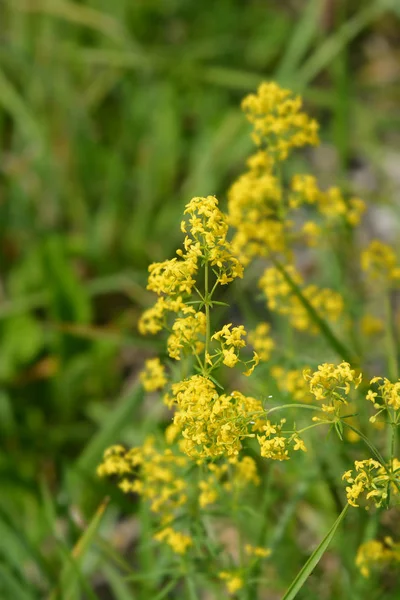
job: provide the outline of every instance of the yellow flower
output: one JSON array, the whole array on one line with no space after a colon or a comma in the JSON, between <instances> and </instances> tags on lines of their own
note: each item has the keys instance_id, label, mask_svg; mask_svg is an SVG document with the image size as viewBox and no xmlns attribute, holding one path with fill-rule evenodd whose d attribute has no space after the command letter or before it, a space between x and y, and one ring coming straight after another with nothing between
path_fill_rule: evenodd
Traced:
<instances>
[{"instance_id":1,"label":"yellow flower","mask_svg":"<svg viewBox=\"0 0 400 600\"><path fill-rule=\"evenodd\" d=\"M317 134L318 128L317 122L311 119L301 110L302 102L300 97L293 96L291 91L281 88L274 82L260 84L256 94L249 95L242 101L242 107L248 119L254 128L253 137L256 144L260 145L265 139L269 152L279 160L283 160L287 158L290 149L303 146L308 144L315 145L319 143Z\"/></svg>"},{"instance_id":2,"label":"yellow flower","mask_svg":"<svg viewBox=\"0 0 400 600\"><path fill-rule=\"evenodd\" d=\"M226 587L229 594L233 594L239 590L244 586L244 581L240 576L233 572L223 571L218 574L219 578L225 581Z\"/></svg>"},{"instance_id":3,"label":"yellow flower","mask_svg":"<svg viewBox=\"0 0 400 600\"><path fill-rule=\"evenodd\" d=\"M272 551L268 548L264 548L256 546L253 546L249 544L245 544L245 551L248 556L253 556L259 558L266 558L270 556Z\"/></svg>"},{"instance_id":4,"label":"yellow flower","mask_svg":"<svg viewBox=\"0 0 400 600\"><path fill-rule=\"evenodd\" d=\"M172 527L166 527L153 536L158 541L163 541L167 543L171 548L174 552L181 555L186 553L189 547L192 546L193 542L190 536L174 530Z\"/></svg>"},{"instance_id":5,"label":"yellow flower","mask_svg":"<svg viewBox=\"0 0 400 600\"><path fill-rule=\"evenodd\" d=\"M234 347L230 347L232 348L222 350L224 358L222 363L231 368L235 366L236 365L238 361L238 357L235 353L235 351Z\"/></svg>"},{"instance_id":6,"label":"yellow flower","mask_svg":"<svg viewBox=\"0 0 400 600\"><path fill-rule=\"evenodd\" d=\"M393 249L388 245L378 240L372 240L370 244L361 254L361 267L372 280L383 283L389 284L394 283L398 283L400 280L399 276L400 272L396 255Z\"/></svg>"},{"instance_id":7,"label":"yellow flower","mask_svg":"<svg viewBox=\"0 0 400 600\"><path fill-rule=\"evenodd\" d=\"M166 385L167 381L165 374L165 367L161 363L159 358L155 358L146 360L145 364L145 368L140 374L140 379L146 391L153 391L161 389Z\"/></svg>"}]
</instances>

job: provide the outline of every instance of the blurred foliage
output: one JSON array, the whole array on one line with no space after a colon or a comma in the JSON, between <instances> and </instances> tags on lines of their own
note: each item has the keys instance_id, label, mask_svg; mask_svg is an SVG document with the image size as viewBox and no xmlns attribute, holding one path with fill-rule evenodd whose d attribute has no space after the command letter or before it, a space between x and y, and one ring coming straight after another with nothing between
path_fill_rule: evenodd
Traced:
<instances>
[{"instance_id":1,"label":"blurred foliage","mask_svg":"<svg viewBox=\"0 0 400 600\"><path fill-rule=\"evenodd\" d=\"M325 143L337 151L328 176L332 182L344 178L358 162L372 164L379 178L385 175L381 149L398 145L400 80L399 3L388 0L343 2L333 0L251 1L119 0L4 0L0 7L1 36L0 57L0 349L0 480L3 492L0 502L0 598L41 598L53 589L53 598L148 598L145 584L137 588L117 575L127 567L121 554L117 554L104 535L115 521L114 509L108 509L98 534L102 508L95 512L109 488L95 479L94 469L104 448L113 441L135 442L159 417L157 409L142 402L142 394L134 383L145 353L156 348L156 342L139 339L134 324L148 297L144 286L148 262L169 255L176 244L181 206L193 195L224 195L249 150L248 128L239 110L240 99L263 79L275 79L303 92L310 109L324 124ZM142 572L155 567L146 549L141 549ZM377 201L390 197L390 184L383 184ZM115 500L127 509L127 500L117 495ZM102 578L91 577L102 568Z\"/></svg>"}]
</instances>

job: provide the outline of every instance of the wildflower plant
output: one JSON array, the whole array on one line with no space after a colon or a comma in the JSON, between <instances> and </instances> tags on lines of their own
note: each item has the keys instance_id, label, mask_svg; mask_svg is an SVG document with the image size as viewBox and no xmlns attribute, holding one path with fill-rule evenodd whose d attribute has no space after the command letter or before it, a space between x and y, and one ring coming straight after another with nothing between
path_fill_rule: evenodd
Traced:
<instances>
[{"instance_id":1,"label":"wildflower plant","mask_svg":"<svg viewBox=\"0 0 400 600\"><path fill-rule=\"evenodd\" d=\"M350 507L378 511L399 504L400 462L396 455L397 430L400 423L400 382L397 370L397 351L391 316L386 315L389 379L375 375L366 391L364 355L351 340L355 331L341 291L308 280L297 264L298 248L310 253L332 235L344 235L359 225L366 206L358 197L346 197L336 186L322 191L313 175L297 174L288 179L283 168L294 149L318 144L318 124L303 111L301 98L273 83L265 83L243 101L243 109L252 126L256 152L248 160L247 169L229 189L226 214L215 196L193 198L185 207L181 227L183 241L174 258L150 265L147 289L156 294L155 304L143 312L137 327L143 335L165 334L166 357L148 359L140 378L146 392L162 391L169 422L163 431L146 437L141 445L130 449L120 444L106 450L98 475L113 476L122 492L139 496L152 515L152 544L169 549L177 576L186 580L189 599L194 597L199 584L216 594L255 599L266 572L264 562L273 563L274 554L268 544L267 527L243 527L244 520L250 512L267 524L266 517L255 509L259 498L265 510L270 507L264 498L266 482L275 468L284 473L286 463L295 456L311 462L318 451L319 431L336 432L335 445L345 447L346 471L335 476L344 508L331 531L303 568L297 580L303 584ZM258 285L265 301L266 312L248 331L228 304L232 283L244 278L255 261L264 266ZM364 275L390 292L397 282L399 268L394 250L377 240L359 254ZM361 545L355 561L363 576L369 576L371 564L382 565L398 560L397 544L371 541ZM332 359L324 363L311 355L294 362L293 331L324 344L322 351ZM218 534L218 518L228 520L236 541L233 549ZM290 354L275 329L275 319L286 322ZM382 323L378 315L359 314L359 332L367 324ZM284 598L294 598L295 583Z\"/></svg>"}]
</instances>

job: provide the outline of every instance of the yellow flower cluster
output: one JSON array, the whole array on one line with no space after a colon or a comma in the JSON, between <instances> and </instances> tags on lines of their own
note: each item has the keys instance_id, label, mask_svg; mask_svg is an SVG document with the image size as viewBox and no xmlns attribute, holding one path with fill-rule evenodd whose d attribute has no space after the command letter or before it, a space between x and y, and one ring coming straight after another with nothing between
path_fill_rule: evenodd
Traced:
<instances>
[{"instance_id":1,"label":"yellow flower cluster","mask_svg":"<svg viewBox=\"0 0 400 600\"><path fill-rule=\"evenodd\" d=\"M172 259L150 265L147 288L159 295L155 305L144 312L138 324L139 330L143 335L157 333L167 326L167 313L181 313L195 318L196 312L192 305L185 304L185 299L193 292L200 262L206 261L214 270L218 283L222 285L227 284L237 277L243 277L243 267L235 255L231 245L227 239L228 227L227 219L218 207L218 200L211 195L205 198L195 197L186 206L187 221L182 221L181 228L186 235L183 245L184 249L177 250L177 256ZM180 357L181 345L190 347L198 342L196 329L194 339L190 339L189 330L192 330L193 320L188 323L178 325L171 343L171 352L174 357Z\"/></svg>"},{"instance_id":2,"label":"yellow flower cluster","mask_svg":"<svg viewBox=\"0 0 400 600\"><path fill-rule=\"evenodd\" d=\"M248 169L231 187L228 193L228 206L229 222L236 230L232 240L232 245L234 250L245 265L256 256L268 256L269 252L282 253L286 252L286 238L291 226L282 213L282 203L283 191L278 177L273 174L273 161L266 152L260 151L247 161Z\"/></svg>"},{"instance_id":3,"label":"yellow flower cluster","mask_svg":"<svg viewBox=\"0 0 400 600\"><path fill-rule=\"evenodd\" d=\"M398 490L397 486L400 482L400 461L395 457L387 469L380 463L371 458L363 461L354 461L356 474L354 476L352 470L346 471L341 478L351 485L345 488L349 505L356 507L360 506L357 502L360 496L364 497L366 501L372 499L373 503L378 507L387 502L390 493L397 494Z\"/></svg>"},{"instance_id":4,"label":"yellow flower cluster","mask_svg":"<svg viewBox=\"0 0 400 600\"><path fill-rule=\"evenodd\" d=\"M357 375L347 362L343 362L338 365L324 363L318 366L318 370L312 373L310 369L304 370L304 378L308 382L310 391L317 401L323 401L330 403L322 405L322 410L327 413L337 413L341 405L348 404L351 391L357 388L361 382L362 378L362 374Z\"/></svg>"},{"instance_id":5,"label":"yellow flower cluster","mask_svg":"<svg viewBox=\"0 0 400 600\"><path fill-rule=\"evenodd\" d=\"M290 90L283 89L273 82L260 84L256 94L249 95L242 101L242 108L253 127L253 140L258 145L266 143L269 152L279 160L285 160L291 148L296 148L308 145L317 145L319 141L317 133L319 124L314 120L309 118L307 114L301 111L302 101L299 96L294 96Z\"/></svg>"},{"instance_id":6,"label":"yellow flower cluster","mask_svg":"<svg viewBox=\"0 0 400 600\"><path fill-rule=\"evenodd\" d=\"M394 250L388 245L378 240L373 240L368 247L361 254L361 269L373 280L383 283L388 283L396 284L400 283L400 267Z\"/></svg>"},{"instance_id":7,"label":"yellow flower cluster","mask_svg":"<svg viewBox=\"0 0 400 600\"><path fill-rule=\"evenodd\" d=\"M375 422L378 415L384 411L392 410L395 423L399 421L400 417L400 413L396 413L400 408L400 379L394 383L390 382L387 378L375 377L370 380L371 385L377 384L376 388L377 392L371 389L367 392L366 399L372 402L375 409L379 411L369 419L371 422Z\"/></svg>"},{"instance_id":8,"label":"yellow flower cluster","mask_svg":"<svg viewBox=\"0 0 400 600\"><path fill-rule=\"evenodd\" d=\"M279 390L284 393L290 394L292 398L295 402L300 402L309 403L314 400L314 396L310 393L309 386L303 375L303 370L297 369L288 370L278 366L274 366L271 370L271 374L276 381Z\"/></svg>"},{"instance_id":9,"label":"yellow flower cluster","mask_svg":"<svg viewBox=\"0 0 400 600\"><path fill-rule=\"evenodd\" d=\"M187 252L194 250L216 270L218 283L224 285L243 275L243 268L233 251L231 244L227 239L228 225L226 217L218 208L218 200L213 196L205 197L195 197L187 204L184 213L190 216L188 222L182 220L181 227L182 231L187 234L183 244Z\"/></svg>"},{"instance_id":10,"label":"yellow flower cluster","mask_svg":"<svg viewBox=\"0 0 400 600\"><path fill-rule=\"evenodd\" d=\"M324 192L319 189L316 178L310 175L300 174L293 177L291 183L291 195L289 201L290 208L296 209L303 204L307 204L314 205L320 214L330 220L339 217L343 217L349 225L355 226L359 224L363 213L365 212L365 204L361 199L354 197L346 201L340 189L336 187L332 187Z\"/></svg>"},{"instance_id":11,"label":"yellow flower cluster","mask_svg":"<svg viewBox=\"0 0 400 600\"><path fill-rule=\"evenodd\" d=\"M162 389L166 385L167 381L164 364L162 365L159 358L155 358L146 360L145 364L145 368L140 375L140 379L142 383L145 390L150 392Z\"/></svg>"},{"instance_id":12,"label":"yellow flower cluster","mask_svg":"<svg viewBox=\"0 0 400 600\"><path fill-rule=\"evenodd\" d=\"M96 469L99 476L117 475L120 479L119 486L123 492L128 493L133 492L150 501L150 507L153 512L160 515L163 523L167 523L174 519L174 512L187 502L187 484L181 473L187 466L188 459L184 456L175 454L169 447L161 452L156 449L154 437L148 437L142 446L127 450L120 446L113 446L105 451L103 463Z\"/></svg>"},{"instance_id":13,"label":"yellow flower cluster","mask_svg":"<svg viewBox=\"0 0 400 600\"><path fill-rule=\"evenodd\" d=\"M268 420L261 428L263 435L257 435L257 439L260 445L261 452L261 456L271 459L281 461L289 459L289 449L298 450L307 451L306 447L303 441L296 432L287 437L282 434L282 430L286 420L282 419L279 424L272 425Z\"/></svg>"},{"instance_id":14,"label":"yellow flower cluster","mask_svg":"<svg viewBox=\"0 0 400 600\"><path fill-rule=\"evenodd\" d=\"M233 368L239 362L243 363L247 368L244 373L247 377L252 373L255 367L259 362L259 357L255 351L253 357L250 361L244 361L240 360L239 355L240 349L246 346L246 342L243 338L248 334L242 325L235 327L231 324L224 325L222 329L216 332L212 335L211 340L219 342L220 348L216 350L213 354L208 353L206 358L209 365L216 368L221 361L226 367Z\"/></svg>"},{"instance_id":15,"label":"yellow flower cluster","mask_svg":"<svg viewBox=\"0 0 400 600\"><path fill-rule=\"evenodd\" d=\"M230 594L235 594L238 590L242 589L244 585L244 581L242 577L235 572L227 571L221 571L218 575L220 579L224 581L226 585L227 592Z\"/></svg>"},{"instance_id":16,"label":"yellow flower cluster","mask_svg":"<svg viewBox=\"0 0 400 600\"><path fill-rule=\"evenodd\" d=\"M167 348L169 356L177 360L181 359L183 352L195 354L200 354L204 347L204 337L206 333L206 317L203 311L199 311L187 316L176 319L172 327L172 332L167 341Z\"/></svg>"},{"instance_id":17,"label":"yellow flower cluster","mask_svg":"<svg viewBox=\"0 0 400 600\"><path fill-rule=\"evenodd\" d=\"M165 397L165 402L170 408L175 407L174 423L182 431L183 441L182 448L185 453L192 457L197 459L222 456L232 457L237 456L242 446L242 440L255 435L249 432L249 425L253 419L254 413L263 414L261 402L246 396L237 391L233 392L229 395L219 395L215 385L211 380L201 375L195 375L190 378L172 385L171 393Z\"/></svg>"},{"instance_id":18,"label":"yellow flower cluster","mask_svg":"<svg viewBox=\"0 0 400 600\"><path fill-rule=\"evenodd\" d=\"M258 356L260 361L267 362L270 358L272 352L275 347L275 342L270 335L271 327L269 323L265 322L260 322L255 329L249 332L248 337L248 341L253 347Z\"/></svg>"},{"instance_id":19,"label":"yellow flower cluster","mask_svg":"<svg viewBox=\"0 0 400 600\"><path fill-rule=\"evenodd\" d=\"M358 549L355 562L361 573L366 579L371 575L371 569L375 567L380 568L391 563L400 563L400 544L396 544L391 537L386 537L383 542L376 540L370 540L360 545Z\"/></svg>"},{"instance_id":20,"label":"yellow flower cluster","mask_svg":"<svg viewBox=\"0 0 400 600\"><path fill-rule=\"evenodd\" d=\"M171 527L164 527L161 531L157 533L153 536L155 540L168 544L173 551L178 554L185 554L188 548L193 545L192 538L188 535L175 530Z\"/></svg>"},{"instance_id":21,"label":"yellow flower cluster","mask_svg":"<svg viewBox=\"0 0 400 600\"><path fill-rule=\"evenodd\" d=\"M307 331L314 334L318 333L318 328L313 322L307 310L299 298L293 291L289 283L281 272L275 267L268 267L259 282L260 287L266 295L268 308L288 317L290 322L293 327L301 331ZM340 294L332 290L325 288L321 289L314 285L304 286L302 277L295 269L292 265L286 267L287 273L297 286L300 288L303 295L322 318L336 322L342 314L344 303Z\"/></svg>"}]
</instances>

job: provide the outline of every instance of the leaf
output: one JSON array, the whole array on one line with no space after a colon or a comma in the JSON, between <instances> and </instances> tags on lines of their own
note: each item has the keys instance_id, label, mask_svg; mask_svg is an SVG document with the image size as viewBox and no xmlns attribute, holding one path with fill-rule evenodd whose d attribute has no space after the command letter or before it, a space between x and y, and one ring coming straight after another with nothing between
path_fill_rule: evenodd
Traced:
<instances>
[{"instance_id":1,"label":"leaf","mask_svg":"<svg viewBox=\"0 0 400 600\"><path fill-rule=\"evenodd\" d=\"M282 600L293 600L296 596L324 554L333 538L340 524L348 511L349 505L347 504L325 537L309 558L297 575L282 598Z\"/></svg>"},{"instance_id":2,"label":"leaf","mask_svg":"<svg viewBox=\"0 0 400 600\"><path fill-rule=\"evenodd\" d=\"M142 386L135 384L119 401L107 420L104 422L103 426L91 440L83 451L76 464L76 470L85 474L94 472L96 466L100 460L105 449L111 444L115 443L123 428L134 416L134 409L142 400L144 392Z\"/></svg>"},{"instance_id":3,"label":"leaf","mask_svg":"<svg viewBox=\"0 0 400 600\"><path fill-rule=\"evenodd\" d=\"M64 565L57 588L52 591L51 600L56 600L58 591L62 591L62 597L66 600L73 597L73 591L77 582L77 579L81 579L80 567L83 559L95 538L109 500L106 498L100 505L96 511L90 523L77 542ZM91 590L86 589L86 593L90 594Z\"/></svg>"}]
</instances>

